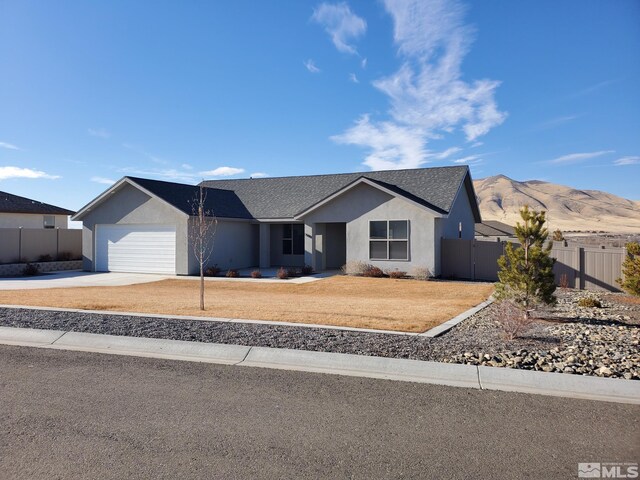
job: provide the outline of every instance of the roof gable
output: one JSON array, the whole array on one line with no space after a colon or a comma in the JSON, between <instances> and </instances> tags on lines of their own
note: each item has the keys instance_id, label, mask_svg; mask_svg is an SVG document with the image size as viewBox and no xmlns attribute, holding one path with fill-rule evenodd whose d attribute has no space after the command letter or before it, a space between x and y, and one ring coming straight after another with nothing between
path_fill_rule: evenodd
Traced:
<instances>
[{"instance_id":1,"label":"roof gable","mask_svg":"<svg viewBox=\"0 0 640 480\"><path fill-rule=\"evenodd\" d=\"M35 214L58 215L74 215L73 211L38 201L5 192L0 192L0 213L14 213Z\"/></svg>"}]
</instances>

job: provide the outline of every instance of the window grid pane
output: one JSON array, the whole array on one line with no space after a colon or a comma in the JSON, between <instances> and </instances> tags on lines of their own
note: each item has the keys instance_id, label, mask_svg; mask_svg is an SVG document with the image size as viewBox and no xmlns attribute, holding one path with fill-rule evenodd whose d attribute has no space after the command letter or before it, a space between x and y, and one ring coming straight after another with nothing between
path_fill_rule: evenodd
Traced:
<instances>
[{"instance_id":1,"label":"window grid pane","mask_svg":"<svg viewBox=\"0 0 640 480\"><path fill-rule=\"evenodd\" d=\"M370 239L387 239L387 221L370 221Z\"/></svg>"},{"instance_id":2,"label":"window grid pane","mask_svg":"<svg viewBox=\"0 0 640 480\"><path fill-rule=\"evenodd\" d=\"M376 241L372 240L370 243L370 259L380 259L385 260L388 258L388 254L387 250L388 246L388 241Z\"/></svg>"},{"instance_id":3,"label":"window grid pane","mask_svg":"<svg viewBox=\"0 0 640 480\"><path fill-rule=\"evenodd\" d=\"M408 241L389 241L389 258L393 260L408 260Z\"/></svg>"},{"instance_id":4,"label":"window grid pane","mask_svg":"<svg viewBox=\"0 0 640 480\"><path fill-rule=\"evenodd\" d=\"M403 220L404 221L389 221L389 239L397 239L408 240L408 222Z\"/></svg>"}]
</instances>

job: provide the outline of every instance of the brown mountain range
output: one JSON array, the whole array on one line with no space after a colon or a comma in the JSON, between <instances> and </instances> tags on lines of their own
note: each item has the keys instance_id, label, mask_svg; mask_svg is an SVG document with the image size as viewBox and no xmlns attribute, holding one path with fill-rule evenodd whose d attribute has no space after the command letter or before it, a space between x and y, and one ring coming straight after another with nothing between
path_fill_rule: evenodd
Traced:
<instances>
[{"instance_id":1,"label":"brown mountain range","mask_svg":"<svg viewBox=\"0 0 640 480\"><path fill-rule=\"evenodd\" d=\"M520 219L519 210L522 206L527 205L534 210L546 210L549 230L559 229L565 232L572 231L602 231L616 233L640 233L640 202L626 199L605 192L594 190L581 190L561 185L535 180L519 182L503 175L499 175L473 181L478 199L483 220L498 220L512 225Z\"/></svg>"}]
</instances>

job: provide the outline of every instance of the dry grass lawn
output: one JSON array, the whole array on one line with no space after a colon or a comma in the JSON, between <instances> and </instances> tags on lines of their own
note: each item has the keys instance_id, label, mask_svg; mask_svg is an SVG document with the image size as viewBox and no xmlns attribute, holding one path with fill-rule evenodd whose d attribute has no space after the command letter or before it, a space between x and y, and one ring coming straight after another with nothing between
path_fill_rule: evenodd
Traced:
<instances>
[{"instance_id":1,"label":"dry grass lawn","mask_svg":"<svg viewBox=\"0 0 640 480\"><path fill-rule=\"evenodd\" d=\"M493 285L456 282L428 282L404 279L370 278L337 276L306 284L231 282L206 282L206 312L198 309L199 282L190 280L167 280L151 283L117 287L94 287L9 291L0 291L0 304L12 304L86 309L252 319L321 324L412 332L423 332L486 300L493 290Z\"/></svg>"}]
</instances>

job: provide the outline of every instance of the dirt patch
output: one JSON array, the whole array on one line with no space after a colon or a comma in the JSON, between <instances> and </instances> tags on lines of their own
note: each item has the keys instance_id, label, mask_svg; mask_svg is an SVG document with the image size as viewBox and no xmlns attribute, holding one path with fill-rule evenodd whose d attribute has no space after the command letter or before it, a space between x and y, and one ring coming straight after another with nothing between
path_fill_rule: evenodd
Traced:
<instances>
[{"instance_id":1,"label":"dirt patch","mask_svg":"<svg viewBox=\"0 0 640 480\"><path fill-rule=\"evenodd\" d=\"M118 287L95 287L10 291L0 291L0 304L8 304L164 314L190 315L308 323L413 332L423 332L486 300L493 290L493 285L467 282L434 282L337 276L306 284L231 282L206 282L206 312L198 310L199 285L197 281L173 279L158 282Z\"/></svg>"}]
</instances>

